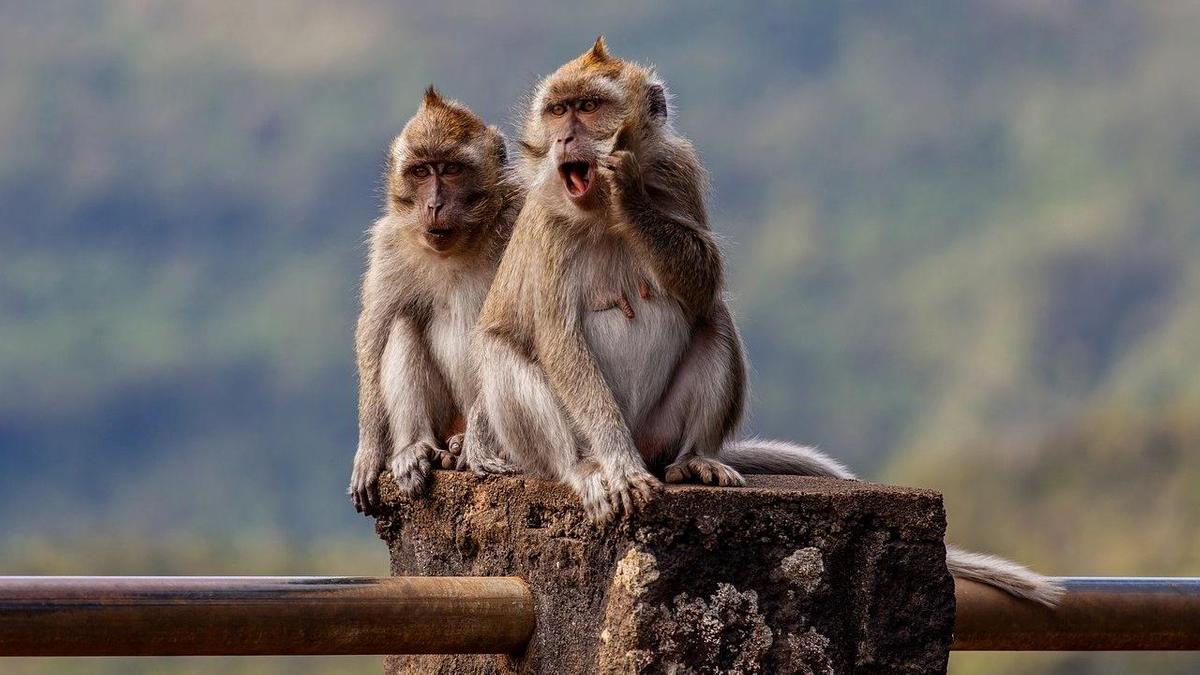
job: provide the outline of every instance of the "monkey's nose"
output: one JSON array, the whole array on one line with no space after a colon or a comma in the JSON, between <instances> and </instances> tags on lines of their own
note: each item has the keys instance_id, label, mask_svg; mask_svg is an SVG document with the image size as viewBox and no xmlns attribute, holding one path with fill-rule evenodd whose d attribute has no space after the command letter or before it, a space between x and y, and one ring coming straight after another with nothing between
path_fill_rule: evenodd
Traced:
<instances>
[{"instance_id":1,"label":"monkey's nose","mask_svg":"<svg viewBox=\"0 0 1200 675\"><path fill-rule=\"evenodd\" d=\"M560 139L560 141L563 145L565 149L569 144L575 140L575 137L572 135Z\"/></svg>"},{"instance_id":2,"label":"monkey's nose","mask_svg":"<svg viewBox=\"0 0 1200 675\"><path fill-rule=\"evenodd\" d=\"M436 219L444 205L444 202L440 201L430 202L427 205L428 210L433 218Z\"/></svg>"}]
</instances>

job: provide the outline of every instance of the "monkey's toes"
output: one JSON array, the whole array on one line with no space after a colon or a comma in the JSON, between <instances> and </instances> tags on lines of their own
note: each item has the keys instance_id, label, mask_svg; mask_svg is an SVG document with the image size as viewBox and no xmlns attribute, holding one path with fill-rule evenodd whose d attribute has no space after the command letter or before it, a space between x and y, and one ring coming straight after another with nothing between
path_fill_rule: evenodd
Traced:
<instances>
[{"instance_id":1,"label":"monkey's toes","mask_svg":"<svg viewBox=\"0 0 1200 675\"><path fill-rule=\"evenodd\" d=\"M717 460L693 456L667 466L664 479L669 483L698 482L708 485L714 485L724 487L740 487L746 484L744 477L734 468Z\"/></svg>"},{"instance_id":2,"label":"monkey's toes","mask_svg":"<svg viewBox=\"0 0 1200 675\"><path fill-rule=\"evenodd\" d=\"M442 469L449 470L457 469L459 462L458 455L448 450L435 448L432 452L431 460L433 465Z\"/></svg>"},{"instance_id":3,"label":"monkey's toes","mask_svg":"<svg viewBox=\"0 0 1200 675\"><path fill-rule=\"evenodd\" d=\"M476 475L483 477L489 475L509 475L521 473L520 469L497 456L489 456L487 457L479 457L470 459L470 464Z\"/></svg>"}]
</instances>

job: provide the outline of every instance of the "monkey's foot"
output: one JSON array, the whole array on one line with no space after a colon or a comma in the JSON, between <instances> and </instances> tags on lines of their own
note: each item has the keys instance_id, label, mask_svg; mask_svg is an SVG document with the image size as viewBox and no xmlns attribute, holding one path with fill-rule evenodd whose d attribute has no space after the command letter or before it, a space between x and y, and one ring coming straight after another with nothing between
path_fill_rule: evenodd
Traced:
<instances>
[{"instance_id":1,"label":"monkey's foot","mask_svg":"<svg viewBox=\"0 0 1200 675\"><path fill-rule=\"evenodd\" d=\"M415 497L422 493L426 486L431 469L430 457L433 449L423 443L418 442L407 447L398 452L389 463L395 483L402 496Z\"/></svg>"},{"instance_id":2,"label":"monkey's foot","mask_svg":"<svg viewBox=\"0 0 1200 675\"><path fill-rule=\"evenodd\" d=\"M603 292L597 292L589 304L591 311L597 312L606 311L612 309L620 309L627 319L632 320L636 317L635 313L624 292L617 292L613 293Z\"/></svg>"},{"instance_id":3,"label":"monkey's foot","mask_svg":"<svg viewBox=\"0 0 1200 675\"><path fill-rule=\"evenodd\" d=\"M465 470L466 468L461 456L464 434L458 433L447 439L447 449L433 448L430 454L432 464L435 468L439 468L447 470Z\"/></svg>"},{"instance_id":4,"label":"monkey's foot","mask_svg":"<svg viewBox=\"0 0 1200 675\"><path fill-rule=\"evenodd\" d=\"M500 454L490 447L477 447L473 445L466 445L464 434L458 434L450 439L448 443L448 451L454 458L454 468L464 471L469 470L481 477L492 474L499 475L508 475L522 473L521 469L504 458Z\"/></svg>"},{"instance_id":5,"label":"monkey's foot","mask_svg":"<svg viewBox=\"0 0 1200 675\"><path fill-rule=\"evenodd\" d=\"M438 448L434 448L431 453L431 463L433 467L448 470L460 470L458 456L449 451Z\"/></svg>"},{"instance_id":6,"label":"monkey's foot","mask_svg":"<svg viewBox=\"0 0 1200 675\"><path fill-rule=\"evenodd\" d=\"M491 454L481 456L477 455L466 458L466 464L477 476L482 477L488 475L509 475L522 473L522 469L497 455Z\"/></svg>"},{"instance_id":7,"label":"monkey's foot","mask_svg":"<svg viewBox=\"0 0 1200 675\"><path fill-rule=\"evenodd\" d=\"M716 485L724 487L740 487L746 484L745 478L734 468L717 460L691 455L668 466L665 473L665 480L669 483L698 482L709 485Z\"/></svg>"}]
</instances>

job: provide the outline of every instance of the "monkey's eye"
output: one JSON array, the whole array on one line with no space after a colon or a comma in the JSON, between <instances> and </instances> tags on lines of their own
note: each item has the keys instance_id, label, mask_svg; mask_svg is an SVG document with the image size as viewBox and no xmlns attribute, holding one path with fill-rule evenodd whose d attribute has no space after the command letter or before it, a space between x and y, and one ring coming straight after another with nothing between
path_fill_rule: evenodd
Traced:
<instances>
[{"instance_id":1,"label":"monkey's eye","mask_svg":"<svg viewBox=\"0 0 1200 675\"><path fill-rule=\"evenodd\" d=\"M448 162L443 165L441 173L446 176L450 176L460 174L463 169L463 165L457 162Z\"/></svg>"},{"instance_id":2,"label":"monkey's eye","mask_svg":"<svg viewBox=\"0 0 1200 675\"><path fill-rule=\"evenodd\" d=\"M431 173L428 167L424 165L419 165L410 169L410 173L417 178L427 178Z\"/></svg>"},{"instance_id":3,"label":"monkey's eye","mask_svg":"<svg viewBox=\"0 0 1200 675\"><path fill-rule=\"evenodd\" d=\"M579 112L589 113L595 111L599 105L597 101L593 99L585 99L579 103L578 108Z\"/></svg>"},{"instance_id":4,"label":"monkey's eye","mask_svg":"<svg viewBox=\"0 0 1200 675\"><path fill-rule=\"evenodd\" d=\"M556 116L561 116L566 113L568 108L565 104L561 103L556 103L550 107L550 111L552 115Z\"/></svg>"}]
</instances>

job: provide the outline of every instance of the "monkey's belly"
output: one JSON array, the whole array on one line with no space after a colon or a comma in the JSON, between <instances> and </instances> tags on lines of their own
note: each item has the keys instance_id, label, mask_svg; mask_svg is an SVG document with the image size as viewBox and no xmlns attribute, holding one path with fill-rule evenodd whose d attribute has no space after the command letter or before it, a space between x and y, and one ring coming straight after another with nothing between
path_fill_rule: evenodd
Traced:
<instances>
[{"instance_id":1,"label":"monkey's belly","mask_svg":"<svg viewBox=\"0 0 1200 675\"><path fill-rule=\"evenodd\" d=\"M660 298L642 299L635 292L630 294L634 317L630 319L619 309L591 312L584 319L585 336L603 374L612 390L630 428L637 428L661 398L686 347L690 333L687 321L675 303Z\"/></svg>"}]
</instances>

